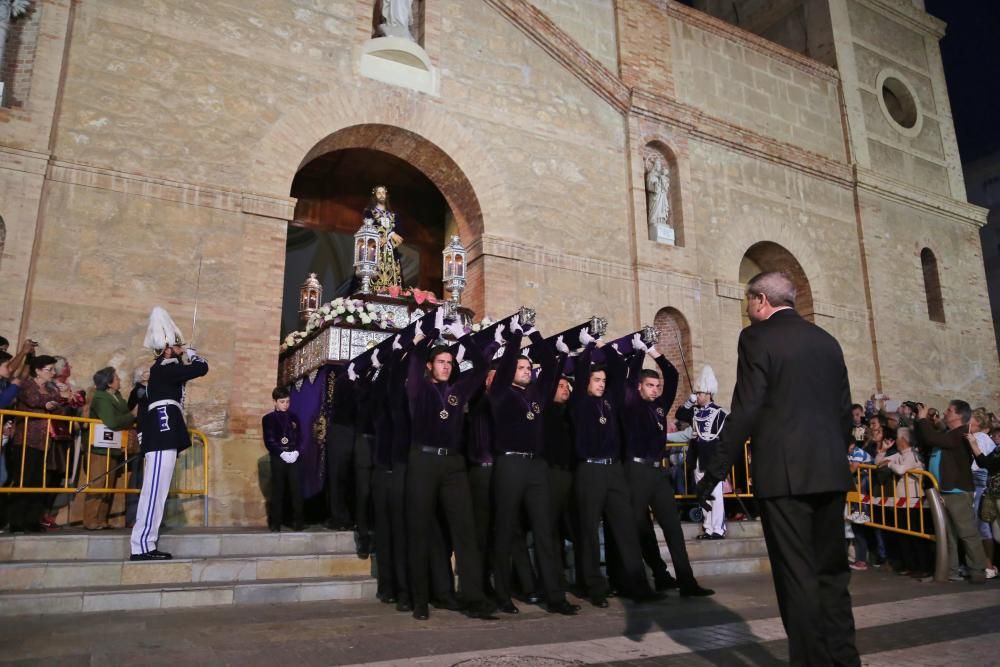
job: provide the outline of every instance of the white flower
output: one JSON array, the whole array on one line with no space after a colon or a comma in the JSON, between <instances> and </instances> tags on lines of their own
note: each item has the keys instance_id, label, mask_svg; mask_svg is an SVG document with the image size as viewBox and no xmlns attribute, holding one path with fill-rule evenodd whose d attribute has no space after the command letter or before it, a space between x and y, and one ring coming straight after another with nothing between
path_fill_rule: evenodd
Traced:
<instances>
[{"instance_id":1,"label":"white flower","mask_svg":"<svg viewBox=\"0 0 1000 667\"><path fill-rule=\"evenodd\" d=\"M365 309L369 312L374 313L376 310L377 306L373 303L366 303L365 305Z\"/></svg>"},{"instance_id":2,"label":"white flower","mask_svg":"<svg viewBox=\"0 0 1000 667\"><path fill-rule=\"evenodd\" d=\"M339 315L343 315L346 311L346 310L343 305L338 305L336 308L336 313Z\"/></svg>"},{"instance_id":3,"label":"white flower","mask_svg":"<svg viewBox=\"0 0 1000 667\"><path fill-rule=\"evenodd\" d=\"M285 345L287 346L291 346L295 344L295 334L293 333L288 335L285 339Z\"/></svg>"},{"instance_id":4,"label":"white flower","mask_svg":"<svg viewBox=\"0 0 1000 667\"><path fill-rule=\"evenodd\" d=\"M353 315L347 315L346 319L345 321L349 324L353 324L355 323L355 319Z\"/></svg>"},{"instance_id":5,"label":"white flower","mask_svg":"<svg viewBox=\"0 0 1000 667\"><path fill-rule=\"evenodd\" d=\"M367 325L372 323L372 318L365 313L363 311L360 315L360 320L362 324L366 324Z\"/></svg>"},{"instance_id":6,"label":"white flower","mask_svg":"<svg viewBox=\"0 0 1000 667\"><path fill-rule=\"evenodd\" d=\"M346 310L350 313L354 313L356 309L354 303L352 302L348 302L346 306Z\"/></svg>"},{"instance_id":7,"label":"white flower","mask_svg":"<svg viewBox=\"0 0 1000 667\"><path fill-rule=\"evenodd\" d=\"M324 322L328 322L332 321L336 318L336 314L331 313L324 315L323 320Z\"/></svg>"},{"instance_id":8,"label":"white flower","mask_svg":"<svg viewBox=\"0 0 1000 667\"><path fill-rule=\"evenodd\" d=\"M472 326L472 330L473 332L477 332L481 331L481 325L478 323L474 323Z\"/></svg>"},{"instance_id":9,"label":"white flower","mask_svg":"<svg viewBox=\"0 0 1000 667\"><path fill-rule=\"evenodd\" d=\"M325 304L320 308L318 312L322 315L326 315L326 314L330 313L331 309L330 303L326 303L328 304Z\"/></svg>"}]
</instances>

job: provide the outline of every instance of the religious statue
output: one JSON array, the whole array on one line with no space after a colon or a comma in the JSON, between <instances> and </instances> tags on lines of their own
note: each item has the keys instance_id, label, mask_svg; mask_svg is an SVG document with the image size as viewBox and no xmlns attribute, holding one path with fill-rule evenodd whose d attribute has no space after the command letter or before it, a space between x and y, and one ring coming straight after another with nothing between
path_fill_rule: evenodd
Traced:
<instances>
[{"instance_id":1,"label":"religious statue","mask_svg":"<svg viewBox=\"0 0 1000 667\"><path fill-rule=\"evenodd\" d=\"M384 185L373 187L371 201L363 214L364 221L369 222L378 230L379 238L376 261L376 270L372 280L372 289L377 293L383 293L393 286L401 286L402 282L399 248L404 239L396 232L396 216L390 207L388 191Z\"/></svg>"},{"instance_id":2,"label":"religious statue","mask_svg":"<svg viewBox=\"0 0 1000 667\"><path fill-rule=\"evenodd\" d=\"M15 19L27 14L32 0L0 0L0 103L2 103L4 84L2 77L4 70L4 61L10 24Z\"/></svg>"},{"instance_id":3,"label":"religious statue","mask_svg":"<svg viewBox=\"0 0 1000 667\"><path fill-rule=\"evenodd\" d=\"M670 210L670 173L659 156L646 159L646 179L647 211L650 239L672 244L674 239L673 230L669 224Z\"/></svg>"},{"instance_id":4,"label":"religious statue","mask_svg":"<svg viewBox=\"0 0 1000 667\"><path fill-rule=\"evenodd\" d=\"M381 7L381 13L383 21L378 28L380 34L386 36L399 37L414 41L410 28L412 18L411 11L412 0L382 0Z\"/></svg>"}]
</instances>

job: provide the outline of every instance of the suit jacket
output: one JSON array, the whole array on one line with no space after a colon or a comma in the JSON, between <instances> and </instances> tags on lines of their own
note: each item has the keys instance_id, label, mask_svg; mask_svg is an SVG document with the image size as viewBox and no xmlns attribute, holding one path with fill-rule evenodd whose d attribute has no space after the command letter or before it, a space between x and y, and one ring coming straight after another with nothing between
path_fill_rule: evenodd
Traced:
<instances>
[{"instance_id":1,"label":"suit jacket","mask_svg":"<svg viewBox=\"0 0 1000 667\"><path fill-rule=\"evenodd\" d=\"M739 338L737 378L731 411L719 440L717 453L705 468L714 478L721 480L742 452L743 443L750 438L752 480L756 497L765 498L850 490L853 486L846 455L848 443L851 438L851 398L847 371L840 345L830 334L799 316L793 309L776 311L769 319L744 329Z\"/></svg>"},{"instance_id":2,"label":"suit jacket","mask_svg":"<svg viewBox=\"0 0 1000 667\"><path fill-rule=\"evenodd\" d=\"M967 424L945 432L941 432L935 429L929 420L921 419L916 422L917 437L930 454L935 449L941 449L940 463L937 471L940 489L944 492L955 488L974 493L974 483L971 470L973 459L970 447L964 437L968 430Z\"/></svg>"}]
</instances>

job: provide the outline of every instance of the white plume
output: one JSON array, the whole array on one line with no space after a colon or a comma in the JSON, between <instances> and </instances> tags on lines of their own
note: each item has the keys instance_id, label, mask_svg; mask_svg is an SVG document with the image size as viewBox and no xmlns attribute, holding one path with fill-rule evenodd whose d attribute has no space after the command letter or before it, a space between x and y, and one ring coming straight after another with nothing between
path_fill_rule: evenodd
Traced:
<instances>
[{"instance_id":1,"label":"white plume","mask_svg":"<svg viewBox=\"0 0 1000 667\"><path fill-rule=\"evenodd\" d=\"M711 366L705 365L702 370L697 382L695 384L694 390L698 392L705 392L714 395L718 393L718 381Z\"/></svg>"},{"instance_id":2,"label":"white plume","mask_svg":"<svg viewBox=\"0 0 1000 667\"><path fill-rule=\"evenodd\" d=\"M150 314L148 327L144 341L144 347L154 351L161 351L170 345L181 344L183 340L183 335L166 310L159 306L155 306Z\"/></svg>"}]
</instances>

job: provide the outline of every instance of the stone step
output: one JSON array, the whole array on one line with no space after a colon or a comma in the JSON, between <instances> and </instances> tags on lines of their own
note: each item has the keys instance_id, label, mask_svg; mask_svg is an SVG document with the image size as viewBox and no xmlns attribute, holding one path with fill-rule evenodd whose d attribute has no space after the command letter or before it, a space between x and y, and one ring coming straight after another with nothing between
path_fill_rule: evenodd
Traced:
<instances>
[{"instance_id":1,"label":"stone step","mask_svg":"<svg viewBox=\"0 0 1000 667\"><path fill-rule=\"evenodd\" d=\"M737 522L727 522L727 538L763 538L762 525L760 521L739 521ZM686 540L694 540L695 537L703 532L700 523L682 522L682 527ZM655 531L662 542L662 535L658 525Z\"/></svg>"},{"instance_id":2,"label":"stone step","mask_svg":"<svg viewBox=\"0 0 1000 667\"><path fill-rule=\"evenodd\" d=\"M0 616L35 614L54 614L127 610L181 608L356 599L369 599L375 597L376 581L370 577L354 576L337 578L301 579L266 582L189 583L181 584L54 589L42 591L14 591L0 592Z\"/></svg>"},{"instance_id":3,"label":"stone step","mask_svg":"<svg viewBox=\"0 0 1000 667\"><path fill-rule=\"evenodd\" d=\"M316 553L351 554L355 551L354 533L314 529L298 532L287 531L272 533L264 529L238 529L200 528L164 532L157 547L182 558L252 555L257 556L274 556ZM96 532L64 529L53 533L5 535L0 536L0 561L45 561L68 560L127 559L130 552L129 544L130 532L121 530Z\"/></svg>"},{"instance_id":4,"label":"stone step","mask_svg":"<svg viewBox=\"0 0 1000 667\"><path fill-rule=\"evenodd\" d=\"M696 578L724 575L732 575L753 573L758 574L771 572L770 561L766 555L726 558L715 558L690 561Z\"/></svg>"},{"instance_id":5,"label":"stone step","mask_svg":"<svg viewBox=\"0 0 1000 667\"><path fill-rule=\"evenodd\" d=\"M167 561L133 562L119 559L99 560L17 561L0 563L0 590L12 591L55 589L74 586L87 587L103 586L162 585L197 583L223 583L310 578L372 575L372 560L360 560L353 554L298 554L271 556L218 556L203 558L177 558Z\"/></svg>"}]
</instances>

